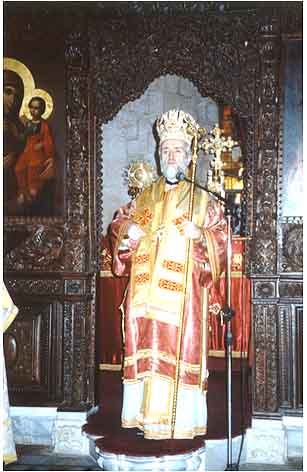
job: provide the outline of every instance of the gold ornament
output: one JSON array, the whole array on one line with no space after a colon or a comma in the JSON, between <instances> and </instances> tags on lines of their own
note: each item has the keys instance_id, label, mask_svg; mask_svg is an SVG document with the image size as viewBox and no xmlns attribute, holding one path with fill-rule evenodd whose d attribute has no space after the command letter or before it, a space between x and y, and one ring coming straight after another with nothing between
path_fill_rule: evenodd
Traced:
<instances>
[{"instance_id":1,"label":"gold ornament","mask_svg":"<svg viewBox=\"0 0 307 472\"><path fill-rule=\"evenodd\" d=\"M128 167L124 169L124 180L128 187L128 193L134 198L145 188L152 184L157 178L157 174L152 166L149 161L143 160L132 160Z\"/></svg>"}]
</instances>

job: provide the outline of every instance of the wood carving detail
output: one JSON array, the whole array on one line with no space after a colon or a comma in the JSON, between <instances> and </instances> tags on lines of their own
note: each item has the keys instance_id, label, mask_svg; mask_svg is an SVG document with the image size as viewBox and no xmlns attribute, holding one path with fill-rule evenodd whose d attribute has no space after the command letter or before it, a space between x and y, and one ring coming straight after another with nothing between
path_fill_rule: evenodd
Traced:
<instances>
[{"instance_id":1,"label":"wood carving detail","mask_svg":"<svg viewBox=\"0 0 307 472\"><path fill-rule=\"evenodd\" d=\"M14 271L33 271L52 270L63 270L64 267L61 260L64 241L63 229L55 226L37 225L39 226L33 228L31 233L19 246L8 253L5 257L4 261L6 270Z\"/></svg>"},{"instance_id":2,"label":"wood carving detail","mask_svg":"<svg viewBox=\"0 0 307 472\"><path fill-rule=\"evenodd\" d=\"M86 376L84 375L86 367L85 344L85 333L86 305L83 303L75 303L73 309L73 317L74 321L73 326L74 334L73 345L74 359L74 363L75 367L73 372L72 395L73 403L80 404L84 401L84 393L86 382Z\"/></svg>"},{"instance_id":3,"label":"wood carving detail","mask_svg":"<svg viewBox=\"0 0 307 472\"><path fill-rule=\"evenodd\" d=\"M64 404L72 404L72 389L73 377L72 373L74 364L73 363L73 306L68 303L64 303L63 312L63 336L65 340L63 351L63 398Z\"/></svg>"},{"instance_id":4,"label":"wood carving detail","mask_svg":"<svg viewBox=\"0 0 307 472\"><path fill-rule=\"evenodd\" d=\"M280 408L287 411L290 409L297 409L302 408L303 404L303 314L303 310L301 305L294 305L290 304L288 305L279 306L279 314L278 318L279 324L279 350L280 394Z\"/></svg>"},{"instance_id":5,"label":"wood carving detail","mask_svg":"<svg viewBox=\"0 0 307 472\"><path fill-rule=\"evenodd\" d=\"M275 413L278 409L278 374L277 370L278 366L277 321L277 305L270 305L258 304L253 306L254 332L254 345L255 361L254 384L254 409L255 413Z\"/></svg>"},{"instance_id":6,"label":"wood carving detail","mask_svg":"<svg viewBox=\"0 0 307 472\"><path fill-rule=\"evenodd\" d=\"M279 324L279 344L280 358L279 362L280 378L280 407L290 407L293 399L293 384L292 380L293 374L293 361L292 340L291 311L291 306L280 306L278 318ZM288 362L290 357L292 362Z\"/></svg>"},{"instance_id":7,"label":"wood carving detail","mask_svg":"<svg viewBox=\"0 0 307 472\"><path fill-rule=\"evenodd\" d=\"M93 94L93 113L97 120L95 140L98 158L102 151L103 138L101 124L109 121L127 102L139 98L154 79L167 74L175 74L189 79L198 89L203 96L209 96L217 101L231 105L246 122L246 180L252 188L252 172L255 141L256 117L255 96L257 84L257 77L260 73L260 60L257 48L257 37L260 26L256 14L232 16L212 15L206 17L188 16L168 16L138 17L137 21L132 17L109 18L106 22L99 16L99 21L90 25L91 87ZM97 208L98 234L102 234L101 219L103 207L100 184L97 189L96 204ZM252 192L245 193L250 216L252 213ZM98 182L102 181L103 167L97 163L97 174ZM248 216L247 225L251 223Z\"/></svg>"},{"instance_id":8,"label":"wood carving detail","mask_svg":"<svg viewBox=\"0 0 307 472\"><path fill-rule=\"evenodd\" d=\"M303 224L288 223L284 223L281 225L282 235L282 249L281 272L296 272L303 273Z\"/></svg>"},{"instance_id":9,"label":"wood carving detail","mask_svg":"<svg viewBox=\"0 0 307 472\"><path fill-rule=\"evenodd\" d=\"M69 37L66 47L67 71L67 147L69 151L67 158L66 181L67 186L70 190L70 197L67 202L67 212L68 218L64 254L65 252L65 269L72 272L83 272L87 270L86 261L88 235L89 193L88 174L89 170L88 133L88 63L88 55L85 41L79 38L83 37L73 32Z\"/></svg>"},{"instance_id":10,"label":"wood carving detail","mask_svg":"<svg viewBox=\"0 0 307 472\"><path fill-rule=\"evenodd\" d=\"M89 281L88 289L91 294L92 298L90 303L86 307L88 311L85 316L85 326L86 340L85 347L86 351L84 356L86 360L84 379L84 401L88 404L94 404L95 398L95 385L96 363L95 351L91 346L95 346L96 336L96 327L95 323L96 317L97 284L96 276L94 275Z\"/></svg>"},{"instance_id":11,"label":"wood carving detail","mask_svg":"<svg viewBox=\"0 0 307 472\"><path fill-rule=\"evenodd\" d=\"M159 17L140 17L134 25L133 18L110 19L102 26L100 22L92 27L91 34L92 82L95 92L95 114L102 117L104 122L110 120L126 102L140 97L150 83L156 78L165 74L176 74L190 79L198 88L202 95L211 97L232 105L237 109L239 101L240 112L247 116L251 115L254 108L253 95L259 59L255 43L255 37L258 27L258 21L256 16L249 17L245 16L233 17L219 16L201 17ZM196 64L194 57L200 57Z\"/></svg>"},{"instance_id":12,"label":"wood carving detail","mask_svg":"<svg viewBox=\"0 0 307 472\"><path fill-rule=\"evenodd\" d=\"M274 39L263 39L262 48L262 69L261 82L259 88L259 110L258 157L256 165L255 202L255 221L254 225L255 229L255 237L253 253L253 262L252 269L254 273L265 274L274 274L276 270L277 251L276 236L277 204L277 140L278 122L279 118L277 105L278 99L277 86L278 74L278 42Z\"/></svg>"},{"instance_id":13,"label":"wood carving detail","mask_svg":"<svg viewBox=\"0 0 307 472\"><path fill-rule=\"evenodd\" d=\"M39 388L42 391L49 391L49 376L48 361L49 339L48 334L50 330L50 320L49 318L50 306L33 306L25 305L20 308L20 313L4 335L4 345L8 366L7 375L12 387L12 392L28 391Z\"/></svg>"},{"instance_id":14,"label":"wood carving detail","mask_svg":"<svg viewBox=\"0 0 307 472\"><path fill-rule=\"evenodd\" d=\"M303 2L291 2L291 6L287 5L288 6L283 7L284 14L280 17L281 26L281 30L283 33L295 35L302 33L303 29Z\"/></svg>"},{"instance_id":15,"label":"wood carving detail","mask_svg":"<svg viewBox=\"0 0 307 472\"><path fill-rule=\"evenodd\" d=\"M279 288L279 293L281 298L303 298L303 281L299 282L291 281L284 282L286 281L280 281Z\"/></svg>"},{"instance_id":16,"label":"wood carving detail","mask_svg":"<svg viewBox=\"0 0 307 472\"><path fill-rule=\"evenodd\" d=\"M88 341L87 342L86 330L88 306L85 302L78 302L73 304L67 303L64 304L64 331L65 343L63 355L64 363L64 404L85 406L88 396L87 388L88 380L88 366L87 362L89 359L87 355Z\"/></svg>"},{"instance_id":17,"label":"wood carving detail","mask_svg":"<svg viewBox=\"0 0 307 472\"><path fill-rule=\"evenodd\" d=\"M19 295L60 295L63 291L63 284L61 280L35 279L6 279L5 282L6 285L9 290Z\"/></svg>"},{"instance_id":18,"label":"wood carving detail","mask_svg":"<svg viewBox=\"0 0 307 472\"><path fill-rule=\"evenodd\" d=\"M254 286L254 298L263 298L263 299L276 297L276 286L275 281L255 281Z\"/></svg>"}]
</instances>

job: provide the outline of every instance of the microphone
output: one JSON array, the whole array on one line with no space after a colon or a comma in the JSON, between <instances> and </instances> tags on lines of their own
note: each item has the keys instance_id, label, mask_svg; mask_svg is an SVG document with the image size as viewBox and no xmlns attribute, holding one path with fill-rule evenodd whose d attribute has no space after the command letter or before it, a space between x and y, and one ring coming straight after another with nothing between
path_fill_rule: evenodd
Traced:
<instances>
[{"instance_id":1,"label":"microphone","mask_svg":"<svg viewBox=\"0 0 307 472\"><path fill-rule=\"evenodd\" d=\"M176 174L176 179L179 181L187 180L184 173L185 172L179 171Z\"/></svg>"},{"instance_id":2,"label":"microphone","mask_svg":"<svg viewBox=\"0 0 307 472\"><path fill-rule=\"evenodd\" d=\"M195 186L207 192L214 198L219 201L223 204L227 203L226 199L217 193L211 190L206 187L194 182ZM176 179L179 181L184 181L184 180L190 183L192 183L192 181L186 177L183 171L178 171L176 174Z\"/></svg>"}]
</instances>

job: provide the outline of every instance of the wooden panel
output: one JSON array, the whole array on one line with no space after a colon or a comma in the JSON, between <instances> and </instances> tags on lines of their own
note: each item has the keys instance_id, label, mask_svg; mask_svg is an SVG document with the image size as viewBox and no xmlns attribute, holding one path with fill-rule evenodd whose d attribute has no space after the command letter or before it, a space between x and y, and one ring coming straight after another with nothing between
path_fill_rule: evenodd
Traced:
<instances>
[{"instance_id":1,"label":"wooden panel","mask_svg":"<svg viewBox=\"0 0 307 472\"><path fill-rule=\"evenodd\" d=\"M278 321L279 327L279 384L280 408L285 409L293 408L293 392L294 388L293 377L294 368L293 361L293 344L292 340L293 334L292 318L291 313L291 305L279 306L279 317Z\"/></svg>"},{"instance_id":2,"label":"wooden panel","mask_svg":"<svg viewBox=\"0 0 307 472\"><path fill-rule=\"evenodd\" d=\"M295 407L301 409L303 408L303 306L296 306L294 310L295 322L295 339L296 361L296 384Z\"/></svg>"},{"instance_id":3,"label":"wooden panel","mask_svg":"<svg viewBox=\"0 0 307 472\"><path fill-rule=\"evenodd\" d=\"M278 352L277 329L277 305L254 304L253 309L253 333L254 349L253 398L253 413L260 416L269 415L273 416L278 414Z\"/></svg>"},{"instance_id":4,"label":"wooden panel","mask_svg":"<svg viewBox=\"0 0 307 472\"><path fill-rule=\"evenodd\" d=\"M279 373L280 411L288 413L299 412L303 405L303 310L302 306L287 304L279 307L279 316L278 320L279 330Z\"/></svg>"},{"instance_id":5,"label":"wooden panel","mask_svg":"<svg viewBox=\"0 0 307 472\"><path fill-rule=\"evenodd\" d=\"M6 361L8 382L10 386L10 395L12 404L39 404L51 402L60 393L55 391L56 383L61 386L57 370L61 364L61 358L59 357L56 364L54 362L55 355L59 356L60 352L57 345L57 337L52 335L58 330L57 315L60 315L59 307L54 303L23 305L19 305L19 313L15 320L4 335L4 349Z\"/></svg>"}]
</instances>

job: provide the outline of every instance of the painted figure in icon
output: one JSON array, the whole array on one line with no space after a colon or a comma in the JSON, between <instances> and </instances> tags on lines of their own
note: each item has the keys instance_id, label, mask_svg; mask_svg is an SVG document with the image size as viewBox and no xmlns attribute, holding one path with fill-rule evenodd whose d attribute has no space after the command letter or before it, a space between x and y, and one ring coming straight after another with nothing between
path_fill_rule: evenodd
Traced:
<instances>
[{"instance_id":1,"label":"painted figure in icon","mask_svg":"<svg viewBox=\"0 0 307 472\"><path fill-rule=\"evenodd\" d=\"M23 83L19 75L13 71L5 70L3 76L3 185L4 193L3 197L4 203L4 214L14 214L16 210L16 205L17 183L14 168L18 158L24 147L25 142L23 133L24 127L19 118L19 112L23 98L24 90Z\"/></svg>"},{"instance_id":2,"label":"painted figure in icon","mask_svg":"<svg viewBox=\"0 0 307 472\"><path fill-rule=\"evenodd\" d=\"M54 166L55 152L54 142L49 125L42 117L45 111L46 104L43 98L39 97L32 97L29 103L29 108L32 119L28 120L24 119L25 127L25 133L26 143L23 152L21 153L15 166L15 172L18 188L17 201L19 205L31 204L38 196L45 184L45 175L50 168Z\"/></svg>"}]
</instances>

